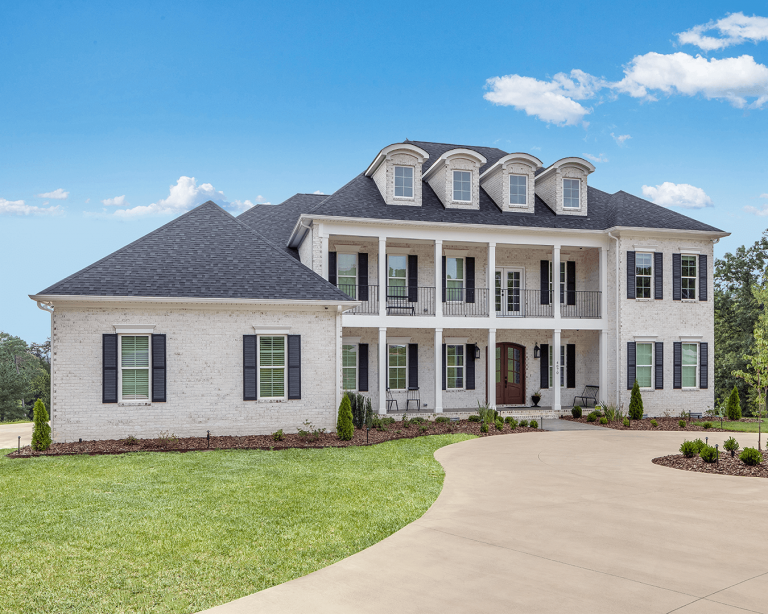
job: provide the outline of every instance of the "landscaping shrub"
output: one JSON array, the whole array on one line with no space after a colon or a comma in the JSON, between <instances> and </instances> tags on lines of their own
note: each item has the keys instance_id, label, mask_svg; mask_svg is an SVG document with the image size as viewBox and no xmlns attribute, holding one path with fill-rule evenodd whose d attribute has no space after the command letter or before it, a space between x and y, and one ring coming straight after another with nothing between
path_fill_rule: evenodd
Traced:
<instances>
[{"instance_id":1,"label":"landscaping shrub","mask_svg":"<svg viewBox=\"0 0 768 614\"><path fill-rule=\"evenodd\" d=\"M687 458L691 458L695 456L697 452L697 447L695 443L691 441L685 440L681 445L679 450L683 455L683 456Z\"/></svg>"},{"instance_id":2,"label":"landscaping shrub","mask_svg":"<svg viewBox=\"0 0 768 614\"><path fill-rule=\"evenodd\" d=\"M529 423L528 420L521 420L519 423L520 426L523 427L527 427Z\"/></svg>"},{"instance_id":3,"label":"landscaping shrub","mask_svg":"<svg viewBox=\"0 0 768 614\"><path fill-rule=\"evenodd\" d=\"M425 419L419 416L410 419L410 422L414 424L423 424L425 423Z\"/></svg>"},{"instance_id":4,"label":"landscaping shrub","mask_svg":"<svg viewBox=\"0 0 768 614\"><path fill-rule=\"evenodd\" d=\"M345 395L342 400L338 410L337 431L337 435L340 440L347 441L351 440L354 435L354 428L351 404L348 396Z\"/></svg>"},{"instance_id":5,"label":"landscaping shrub","mask_svg":"<svg viewBox=\"0 0 768 614\"><path fill-rule=\"evenodd\" d=\"M728 420L735 421L740 420L742 416L739 394L735 385L729 396L726 403L726 415Z\"/></svg>"},{"instance_id":6,"label":"landscaping shrub","mask_svg":"<svg viewBox=\"0 0 768 614\"><path fill-rule=\"evenodd\" d=\"M444 416L440 416L435 419L435 423L439 424L446 423L450 422L450 419L448 417Z\"/></svg>"},{"instance_id":7,"label":"landscaping shrub","mask_svg":"<svg viewBox=\"0 0 768 614\"><path fill-rule=\"evenodd\" d=\"M629 409L629 417L633 420L640 420L643 416L643 403L638 382L636 379L632 388Z\"/></svg>"},{"instance_id":8,"label":"landscaping shrub","mask_svg":"<svg viewBox=\"0 0 768 614\"><path fill-rule=\"evenodd\" d=\"M501 417L497 417L495 421L495 426L498 431L502 431L504 427L504 423Z\"/></svg>"},{"instance_id":9,"label":"landscaping shrub","mask_svg":"<svg viewBox=\"0 0 768 614\"><path fill-rule=\"evenodd\" d=\"M731 436L725 441L723 446L725 450L731 452L731 457L734 457L735 453L739 448L739 445L735 438Z\"/></svg>"},{"instance_id":10,"label":"landscaping shrub","mask_svg":"<svg viewBox=\"0 0 768 614\"><path fill-rule=\"evenodd\" d=\"M420 430L423 434L423 432L427 432L429 430L429 426L425 424L421 426L420 425Z\"/></svg>"},{"instance_id":11,"label":"landscaping shrub","mask_svg":"<svg viewBox=\"0 0 768 614\"><path fill-rule=\"evenodd\" d=\"M630 426L630 421L629 419L625 417L623 420L623 426L629 428Z\"/></svg>"},{"instance_id":12,"label":"landscaping shrub","mask_svg":"<svg viewBox=\"0 0 768 614\"><path fill-rule=\"evenodd\" d=\"M48 424L49 416L44 403L40 398L35 403L33 408L34 418L33 434L31 444L32 449L38 451L43 451L48 450L52 442L51 437L51 430Z\"/></svg>"},{"instance_id":13,"label":"landscaping shrub","mask_svg":"<svg viewBox=\"0 0 768 614\"><path fill-rule=\"evenodd\" d=\"M699 438L698 438L692 441L693 445L694 443L696 453L700 453L700 452L707 444Z\"/></svg>"},{"instance_id":14,"label":"landscaping shrub","mask_svg":"<svg viewBox=\"0 0 768 614\"><path fill-rule=\"evenodd\" d=\"M481 405L478 401L478 414L480 418L483 422L490 423L495 421L497 414L498 413L487 405Z\"/></svg>"},{"instance_id":15,"label":"landscaping shrub","mask_svg":"<svg viewBox=\"0 0 768 614\"><path fill-rule=\"evenodd\" d=\"M505 418L505 422L509 425L511 429L513 429L517 428L518 424L518 423L512 416L508 416Z\"/></svg>"},{"instance_id":16,"label":"landscaping shrub","mask_svg":"<svg viewBox=\"0 0 768 614\"><path fill-rule=\"evenodd\" d=\"M383 425L380 416L372 415L370 423L370 428L377 429L381 429ZM406 428L408 426L404 416L403 424Z\"/></svg>"},{"instance_id":17,"label":"landscaping shrub","mask_svg":"<svg viewBox=\"0 0 768 614\"><path fill-rule=\"evenodd\" d=\"M604 411L605 415L605 416L608 420L609 421L613 421L617 419L617 413L615 407L611 406L607 406Z\"/></svg>"},{"instance_id":18,"label":"landscaping shrub","mask_svg":"<svg viewBox=\"0 0 768 614\"><path fill-rule=\"evenodd\" d=\"M284 439L284 433L282 429L279 429L279 430L275 432L272 435L272 439L276 442L285 440Z\"/></svg>"},{"instance_id":19,"label":"landscaping shrub","mask_svg":"<svg viewBox=\"0 0 768 614\"><path fill-rule=\"evenodd\" d=\"M599 423L602 425L606 425L608 424L608 420L604 415L602 418L601 416Z\"/></svg>"},{"instance_id":20,"label":"landscaping shrub","mask_svg":"<svg viewBox=\"0 0 768 614\"><path fill-rule=\"evenodd\" d=\"M577 405L572 408L571 412L573 417L577 419L582 417L582 408Z\"/></svg>"},{"instance_id":21,"label":"landscaping shrub","mask_svg":"<svg viewBox=\"0 0 768 614\"><path fill-rule=\"evenodd\" d=\"M382 425L391 425L395 423L396 422L395 418L391 417L384 417L380 419Z\"/></svg>"},{"instance_id":22,"label":"landscaping shrub","mask_svg":"<svg viewBox=\"0 0 768 614\"><path fill-rule=\"evenodd\" d=\"M471 415L468 417L468 421L471 422L479 422L481 421L481 417L478 415Z\"/></svg>"},{"instance_id":23,"label":"landscaping shrub","mask_svg":"<svg viewBox=\"0 0 768 614\"><path fill-rule=\"evenodd\" d=\"M760 464L763 462L763 456L759 450L752 448L746 447L742 452L739 457L742 462L747 465L752 466Z\"/></svg>"},{"instance_id":24,"label":"landscaping shrub","mask_svg":"<svg viewBox=\"0 0 768 614\"><path fill-rule=\"evenodd\" d=\"M658 424L657 420L653 419L652 419L650 423L652 427L656 428L657 426L658 428Z\"/></svg>"},{"instance_id":25,"label":"landscaping shrub","mask_svg":"<svg viewBox=\"0 0 768 614\"><path fill-rule=\"evenodd\" d=\"M483 422L481 426L481 432L483 433L487 433L488 431L488 424L484 422Z\"/></svg>"},{"instance_id":26,"label":"landscaping shrub","mask_svg":"<svg viewBox=\"0 0 768 614\"><path fill-rule=\"evenodd\" d=\"M588 422L595 422L597 418L597 416L596 412L593 411L588 414L587 419Z\"/></svg>"},{"instance_id":27,"label":"landscaping shrub","mask_svg":"<svg viewBox=\"0 0 768 614\"><path fill-rule=\"evenodd\" d=\"M168 431L161 431L157 438L161 446L166 448L173 447L178 443L178 438L175 434Z\"/></svg>"},{"instance_id":28,"label":"landscaping shrub","mask_svg":"<svg viewBox=\"0 0 768 614\"><path fill-rule=\"evenodd\" d=\"M712 446L706 445L701 449L700 454L701 459L708 463L714 463L718 458L718 451Z\"/></svg>"},{"instance_id":29,"label":"landscaping shrub","mask_svg":"<svg viewBox=\"0 0 768 614\"><path fill-rule=\"evenodd\" d=\"M706 421L708 422L704 422L702 426L703 426L704 429L711 429L713 426L712 422Z\"/></svg>"},{"instance_id":30,"label":"landscaping shrub","mask_svg":"<svg viewBox=\"0 0 768 614\"><path fill-rule=\"evenodd\" d=\"M678 423L681 428L685 428L686 426L686 421L684 420L680 420L679 423Z\"/></svg>"},{"instance_id":31,"label":"landscaping shrub","mask_svg":"<svg viewBox=\"0 0 768 614\"><path fill-rule=\"evenodd\" d=\"M138 445L139 441L136 437L132 435L128 435L124 440L125 445Z\"/></svg>"},{"instance_id":32,"label":"landscaping shrub","mask_svg":"<svg viewBox=\"0 0 768 614\"><path fill-rule=\"evenodd\" d=\"M358 393L348 392L345 395L349 398L353 419L353 423L354 427L360 429L370 424L373 413L370 398Z\"/></svg>"},{"instance_id":33,"label":"landscaping shrub","mask_svg":"<svg viewBox=\"0 0 768 614\"><path fill-rule=\"evenodd\" d=\"M535 420L531 420L529 424L530 427L534 429L537 429L538 427L539 426L537 421Z\"/></svg>"}]
</instances>

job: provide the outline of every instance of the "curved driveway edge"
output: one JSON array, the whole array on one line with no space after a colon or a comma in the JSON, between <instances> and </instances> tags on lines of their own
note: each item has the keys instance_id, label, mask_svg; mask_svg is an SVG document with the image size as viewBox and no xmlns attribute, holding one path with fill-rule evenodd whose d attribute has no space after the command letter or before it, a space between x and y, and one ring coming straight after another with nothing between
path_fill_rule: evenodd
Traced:
<instances>
[{"instance_id":1,"label":"curved driveway edge","mask_svg":"<svg viewBox=\"0 0 768 614\"><path fill-rule=\"evenodd\" d=\"M652 458L677 452L684 433L625 432L599 428L576 432L553 432L480 438L442 448L434 454L447 470L444 488L437 501L424 516L378 544L317 572L211 609L210 614L384 612L442 613L495 612L619 613L623 612L694 613L768 612L768 524L764 523L768 501L768 480L687 472L651 464ZM756 445L756 435L738 434L740 445ZM722 443L729 433L713 433L709 441Z\"/></svg>"}]
</instances>

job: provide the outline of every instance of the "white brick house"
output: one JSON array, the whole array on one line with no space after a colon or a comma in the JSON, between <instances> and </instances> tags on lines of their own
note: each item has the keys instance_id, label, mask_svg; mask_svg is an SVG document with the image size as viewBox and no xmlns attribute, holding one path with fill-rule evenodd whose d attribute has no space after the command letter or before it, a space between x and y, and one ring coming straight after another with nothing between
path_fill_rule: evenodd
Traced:
<instances>
[{"instance_id":1,"label":"white brick house","mask_svg":"<svg viewBox=\"0 0 768 614\"><path fill-rule=\"evenodd\" d=\"M647 414L704 410L713 403L714 317L712 294L713 244L727 233L620 191L611 195L587 185L594 166L581 158L565 158L546 167L534 156L489 148L406 141L383 148L366 170L332 195L296 195L279 206L257 205L235 220L210 202L32 298L52 311L54 439L153 436L163 429L181 434L247 434L296 429L305 420L330 429L343 388L370 395L377 410L468 411L481 402L507 410L531 407L531 394L541 391L541 405L558 414L588 385L598 386L600 400L627 405L635 378L641 385ZM141 354L146 377L122 363ZM263 366L262 361L274 359L283 366Z\"/></svg>"}]
</instances>

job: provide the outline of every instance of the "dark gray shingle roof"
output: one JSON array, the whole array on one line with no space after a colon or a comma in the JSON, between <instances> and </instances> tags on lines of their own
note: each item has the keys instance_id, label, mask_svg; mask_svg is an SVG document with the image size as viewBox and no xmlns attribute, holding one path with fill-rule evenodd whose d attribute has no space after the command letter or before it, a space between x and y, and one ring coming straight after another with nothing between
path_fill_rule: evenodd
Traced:
<instances>
[{"instance_id":1,"label":"dark gray shingle roof","mask_svg":"<svg viewBox=\"0 0 768 614\"><path fill-rule=\"evenodd\" d=\"M123 296L343 301L349 298L321 277L214 203L209 201L93 264L40 292L44 295Z\"/></svg>"},{"instance_id":2,"label":"dark gray shingle roof","mask_svg":"<svg viewBox=\"0 0 768 614\"><path fill-rule=\"evenodd\" d=\"M423 164L422 173L426 173L429 168L446 152L458 148L467 149L478 152L487 159L487 163L480 168L480 174L508 153L497 148L438 143L415 141L408 140L404 142L414 145L423 149L430 155L429 159Z\"/></svg>"}]
</instances>

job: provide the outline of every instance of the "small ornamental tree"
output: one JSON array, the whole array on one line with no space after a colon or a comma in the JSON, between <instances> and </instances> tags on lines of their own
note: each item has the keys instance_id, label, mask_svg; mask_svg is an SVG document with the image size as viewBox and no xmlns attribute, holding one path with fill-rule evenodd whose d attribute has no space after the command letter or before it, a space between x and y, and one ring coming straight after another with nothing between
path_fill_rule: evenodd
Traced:
<instances>
[{"instance_id":1,"label":"small ornamental tree","mask_svg":"<svg viewBox=\"0 0 768 614\"><path fill-rule=\"evenodd\" d=\"M638 383L636 379L631 392L631 397L629 407L629 417L633 420L642 420L644 410L643 407L643 403Z\"/></svg>"},{"instance_id":2,"label":"small ornamental tree","mask_svg":"<svg viewBox=\"0 0 768 614\"><path fill-rule=\"evenodd\" d=\"M343 398L339 407L337 425L337 435L340 440L348 441L352 439L354 434L354 428L352 410L349 398L346 394Z\"/></svg>"},{"instance_id":3,"label":"small ornamental tree","mask_svg":"<svg viewBox=\"0 0 768 614\"><path fill-rule=\"evenodd\" d=\"M34 422L32 439L31 444L32 449L38 451L44 451L48 449L52 443L51 436L51 430L48 424L49 416L44 403L41 399L37 399L33 409L34 415Z\"/></svg>"},{"instance_id":4,"label":"small ornamental tree","mask_svg":"<svg viewBox=\"0 0 768 614\"><path fill-rule=\"evenodd\" d=\"M742 416L739 394L736 386L735 385L727 399L726 406L726 415L729 421L738 421Z\"/></svg>"}]
</instances>

